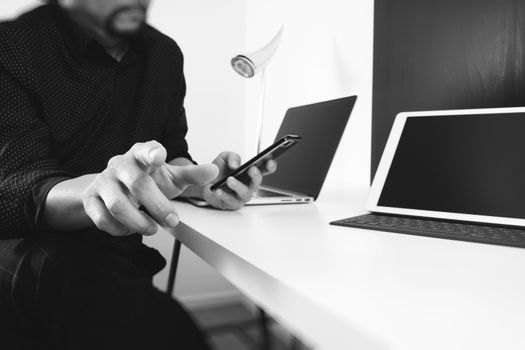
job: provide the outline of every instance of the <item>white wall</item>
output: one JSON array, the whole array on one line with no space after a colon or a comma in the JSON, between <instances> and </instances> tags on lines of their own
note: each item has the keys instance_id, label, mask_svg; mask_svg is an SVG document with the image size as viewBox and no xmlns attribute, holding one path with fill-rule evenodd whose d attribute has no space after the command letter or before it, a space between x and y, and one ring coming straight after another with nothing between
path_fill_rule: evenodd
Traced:
<instances>
[{"instance_id":1,"label":"white wall","mask_svg":"<svg viewBox=\"0 0 525 350\"><path fill-rule=\"evenodd\" d=\"M36 5L40 4L40 2L33 0L5 0L0 2L0 19L8 19L13 17L24 11L33 7Z\"/></svg>"},{"instance_id":2,"label":"white wall","mask_svg":"<svg viewBox=\"0 0 525 350\"><path fill-rule=\"evenodd\" d=\"M248 1L247 23L249 52L261 46L275 34L282 24L285 28L281 46L266 70L265 125L263 140L265 145L271 143L288 107L357 94L358 99L326 181L325 188L334 187L343 187L356 184L369 184L372 87L373 14L373 0L276 0ZM247 114L257 110L258 81L248 87Z\"/></svg>"},{"instance_id":3,"label":"white wall","mask_svg":"<svg viewBox=\"0 0 525 350\"><path fill-rule=\"evenodd\" d=\"M188 138L192 155L200 162L210 161L220 150L235 150L245 157L252 156L255 143L255 118L258 110L259 76L252 79L244 79L232 72L228 62L234 55L257 49L268 41L284 23L285 31L279 50L267 69L265 111L264 144L270 144L288 107L356 94L359 98L325 184L325 188L336 188L359 184L369 184L372 75L373 0L367 0L188 0L157 0L152 3L150 23L176 40L185 54L185 71L188 87L186 106L190 130ZM177 283L176 295L186 302L198 304L209 298L228 299L237 295L234 288L207 265L184 248ZM1 0L0 5L0 17L9 16L39 2L34 0ZM161 234L146 239L146 243L157 248L169 260L173 241L171 237ZM166 269L155 277L155 284L164 289L167 274Z\"/></svg>"}]
</instances>

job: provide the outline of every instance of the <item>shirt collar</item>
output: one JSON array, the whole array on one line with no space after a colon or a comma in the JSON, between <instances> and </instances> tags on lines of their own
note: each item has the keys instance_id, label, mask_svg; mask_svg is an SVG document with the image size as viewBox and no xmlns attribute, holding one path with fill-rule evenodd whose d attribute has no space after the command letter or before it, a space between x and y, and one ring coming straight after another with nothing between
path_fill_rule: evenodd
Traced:
<instances>
[{"instance_id":1,"label":"shirt collar","mask_svg":"<svg viewBox=\"0 0 525 350\"><path fill-rule=\"evenodd\" d=\"M71 19L67 13L58 6L52 5L54 9L56 21L61 35L67 48L70 50L73 55L78 56L85 54L88 48L91 43L96 41L83 30Z\"/></svg>"}]
</instances>

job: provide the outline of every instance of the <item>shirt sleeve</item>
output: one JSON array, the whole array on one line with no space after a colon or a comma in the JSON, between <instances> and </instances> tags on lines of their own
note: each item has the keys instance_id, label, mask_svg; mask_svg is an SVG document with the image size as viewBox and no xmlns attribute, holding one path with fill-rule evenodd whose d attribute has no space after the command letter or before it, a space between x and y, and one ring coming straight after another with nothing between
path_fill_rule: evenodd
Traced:
<instances>
[{"instance_id":1,"label":"shirt sleeve","mask_svg":"<svg viewBox=\"0 0 525 350\"><path fill-rule=\"evenodd\" d=\"M49 232L53 232L52 228L45 223L43 219L43 215L46 199L49 192L55 185L63 181L70 179L72 177L58 176L46 178L35 184L26 198L25 215L27 219L32 225L42 231Z\"/></svg>"},{"instance_id":2,"label":"shirt sleeve","mask_svg":"<svg viewBox=\"0 0 525 350\"><path fill-rule=\"evenodd\" d=\"M173 159L181 157L186 158L195 163L188 151L188 145L185 138L188 130L186 115L184 105L184 100L186 92L186 85L183 70L183 57L179 50L179 52L177 59L177 65L179 68L174 80L175 84L174 95L171 101L171 108L172 114L168 120L162 136L161 142L167 151L167 160L170 161Z\"/></svg>"},{"instance_id":3,"label":"shirt sleeve","mask_svg":"<svg viewBox=\"0 0 525 350\"><path fill-rule=\"evenodd\" d=\"M36 184L46 178L57 176L65 176L74 177L75 175L61 168L59 162L52 157L50 150L52 137L48 127L38 116L36 104L29 93L9 74L0 67L0 239L15 238L21 238L33 235L39 231L34 222L26 216L26 202Z\"/></svg>"}]
</instances>

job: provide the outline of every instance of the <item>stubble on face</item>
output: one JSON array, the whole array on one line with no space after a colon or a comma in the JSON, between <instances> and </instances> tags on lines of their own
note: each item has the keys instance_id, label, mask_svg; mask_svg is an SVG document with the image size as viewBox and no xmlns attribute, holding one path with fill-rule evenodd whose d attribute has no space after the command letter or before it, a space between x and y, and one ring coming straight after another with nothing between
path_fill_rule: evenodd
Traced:
<instances>
[{"instance_id":1,"label":"stubble on face","mask_svg":"<svg viewBox=\"0 0 525 350\"><path fill-rule=\"evenodd\" d=\"M136 6L122 6L115 9L107 18L105 28L109 35L119 38L131 38L137 36L143 29L145 27L147 14L147 7L138 5Z\"/></svg>"}]
</instances>

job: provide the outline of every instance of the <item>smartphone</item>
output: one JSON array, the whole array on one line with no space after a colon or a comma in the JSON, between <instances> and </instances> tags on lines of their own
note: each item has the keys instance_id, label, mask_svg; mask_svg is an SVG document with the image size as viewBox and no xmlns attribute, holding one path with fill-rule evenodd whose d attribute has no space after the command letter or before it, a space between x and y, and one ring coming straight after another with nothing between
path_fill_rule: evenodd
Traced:
<instances>
[{"instance_id":1,"label":"smartphone","mask_svg":"<svg viewBox=\"0 0 525 350\"><path fill-rule=\"evenodd\" d=\"M290 149L303 139L297 135L286 135L245 163L228 174L223 178L210 187L211 191L214 191L220 188L230 193L231 191L226 183L227 178L231 176L235 177L238 180L245 184L249 184L251 178L248 174L248 170L252 167L255 166L262 170L267 160L276 158Z\"/></svg>"}]
</instances>

